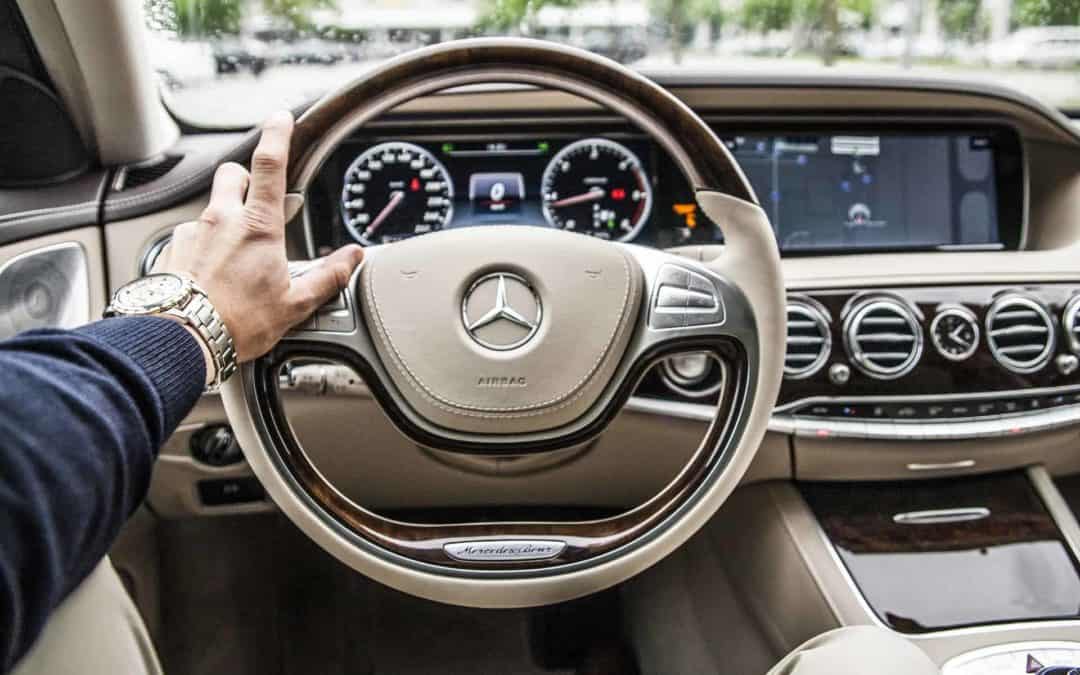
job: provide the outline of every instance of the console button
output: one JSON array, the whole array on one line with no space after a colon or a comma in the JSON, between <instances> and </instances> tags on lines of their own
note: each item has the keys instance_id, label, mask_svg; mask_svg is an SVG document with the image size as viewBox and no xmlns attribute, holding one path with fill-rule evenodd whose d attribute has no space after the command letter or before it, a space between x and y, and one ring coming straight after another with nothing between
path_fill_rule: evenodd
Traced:
<instances>
[{"instance_id":1,"label":"console button","mask_svg":"<svg viewBox=\"0 0 1080 675\"><path fill-rule=\"evenodd\" d=\"M952 402L947 404L947 415L954 418L963 417L969 417L974 415L974 408L969 402Z\"/></svg>"},{"instance_id":2,"label":"console button","mask_svg":"<svg viewBox=\"0 0 1080 675\"><path fill-rule=\"evenodd\" d=\"M919 406L911 404L905 404L894 407L893 414L896 419L905 420L912 420L920 417L920 413Z\"/></svg>"},{"instance_id":3,"label":"console button","mask_svg":"<svg viewBox=\"0 0 1080 675\"><path fill-rule=\"evenodd\" d=\"M928 404L925 408L925 417L928 419L944 418L947 414L947 408L946 404L936 403L934 404Z\"/></svg>"},{"instance_id":4,"label":"console button","mask_svg":"<svg viewBox=\"0 0 1080 675\"><path fill-rule=\"evenodd\" d=\"M988 400L981 400L973 403L975 414L979 416L986 416L999 414L999 407L996 401Z\"/></svg>"},{"instance_id":5,"label":"console button","mask_svg":"<svg viewBox=\"0 0 1080 675\"><path fill-rule=\"evenodd\" d=\"M879 404L873 404L868 407L868 412L867 417L870 419L880 420L885 419L890 419L890 414L889 410L885 405Z\"/></svg>"},{"instance_id":6,"label":"console button","mask_svg":"<svg viewBox=\"0 0 1080 675\"><path fill-rule=\"evenodd\" d=\"M191 438L189 448L192 456L198 461L211 466L226 466L241 462L244 458L238 443L229 426L220 424L206 427L194 433Z\"/></svg>"},{"instance_id":7,"label":"console button","mask_svg":"<svg viewBox=\"0 0 1080 675\"><path fill-rule=\"evenodd\" d=\"M1043 398L1048 407L1054 407L1068 404L1070 401L1068 396L1064 394L1057 394Z\"/></svg>"},{"instance_id":8,"label":"console button","mask_svg":"<svg viewBox=\"0 0 1080 675\"><path fill-rule=\"evenodd\" d=\"M1000 411L1004 414L1014 413L1022 411L1021 402L1015 399L1008 399L999 402Z\"/></svg>"},{"instance_id":9,"label":"console button","mask_svg":"<svg viewBox=\"0 0 1080 675\"><path fill-rule=\"evenodd\" d=\"M265 498L265 491L257 479L253 477L245 477L241 478L233 478L202 480L198 482L197 487L201 502L207 506L220 506L238 504L260 501Z\"/></svg>"}]
</instances>

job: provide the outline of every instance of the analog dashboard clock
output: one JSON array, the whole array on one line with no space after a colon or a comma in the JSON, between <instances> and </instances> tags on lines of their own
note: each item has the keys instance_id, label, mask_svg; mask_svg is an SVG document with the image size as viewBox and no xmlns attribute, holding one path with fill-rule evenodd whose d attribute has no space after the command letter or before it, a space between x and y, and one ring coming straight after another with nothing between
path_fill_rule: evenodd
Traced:
<instances>
[{"instance_id":1,"label":"analog dashboard clock","mask_svg":"<svg viewBox=\"0 0 1080 675\"><path fill-rule=\"evenodd\" d=\"M962 361L971 357L977 349L980 337L980 333L977 320L973 312L961 306L948 306L939 310L932 322L930 328L931 338L938 352L945 358L952 361Z\"/></svg>"}]
</instances>

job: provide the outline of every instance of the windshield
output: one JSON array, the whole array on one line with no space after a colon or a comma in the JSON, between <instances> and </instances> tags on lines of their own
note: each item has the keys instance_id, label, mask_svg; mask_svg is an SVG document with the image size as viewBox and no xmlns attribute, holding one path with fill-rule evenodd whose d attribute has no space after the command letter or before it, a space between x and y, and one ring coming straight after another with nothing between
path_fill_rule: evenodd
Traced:
<instances>
[{"instance_id":1,"label":"windshield","mask_svg":"<svg viewBox=\"0 0 1080 675\"><path fill-rule=\"evenodd\" d=\"M687 73L780 73L832 72L837 74L931 77L990 82L1014 87L1054 107L1080 110L1080 0L145 0L151 58L168 104L177 116L195 125L220 128L252 125L273 110L307 102L394 55L429 44L470 36L515 35L547 39L587 49L643 70L677 69Z\"/></svg>"}]
</instances>

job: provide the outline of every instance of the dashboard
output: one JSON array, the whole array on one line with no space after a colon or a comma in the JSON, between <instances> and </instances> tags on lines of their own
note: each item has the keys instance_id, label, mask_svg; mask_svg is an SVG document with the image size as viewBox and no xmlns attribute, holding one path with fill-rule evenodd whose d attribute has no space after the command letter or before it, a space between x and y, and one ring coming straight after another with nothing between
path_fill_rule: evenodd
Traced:
<instances>
[{"instance_id":1,"label":"dashboard","mask_svg":"<svg viewBox=\"0 0 1080 675\"><path fill-rule=\"evenodd\" d=\"M698 211L691 187L658 145L629 129L599 127L572 134L562 130L432 135L354 136L340 146L323 166L312 196L312 250L321 254L347 243L384 244L446 228L523 225L557 228L599 238L665 248L723 243L723 230ZM1019 247L1023 228L1023 160L1018 135L1008 127L995 125L883 127L806 125L783 129L749 125L715 129L740 165L771 219L782 253L791 256L857 251L1012 250Z\"/></svg>"},{"instance_id":2,"label":"dashboard","mask_svg":"<svg viewBox=\"0 0 1080 675\"><path fill-rule=\"evenodd\" d=\"M884 80L669 77L661 81L704 118L731 149L777 229L787 290L788 336L785 379L752 479L860 480L940 477L1045 463L1058 473L1080 471L1075 446L1080 417L1080 292L1077 250L1080 234L1080 137L1066 119L1004 91ZM374 121L342 141L308 186L305 218L296 218L285 231L290 259L305 260L356 240L344 223L346 172L365 151L389 141L422 147L446 169L454 198L447 218L437 226L552 226L544 216L541 192L544 171L559 151L582 139L603 138L633 152L652 194L646 221L629 242L663 248L678 246L699 261L719 253L723 231L695 211L693 228L675 207L694 203L689 187L662 150L619 118L561 93L495 87L427 97ZM529 480L556 487L588 486L565 503L627 503L650 494L671 455L672 435L711 421L724 370L706 356L690 353L662 362L645 376L627 406L628 433L615 433L601 449L565 466L574 476L553 469L529 474ZM368 469L348 476L354 493L385 509L402 503L377 476L390 465L415 478L411 502L441 506L460 502L444 465L401 441L351 373L315 365L290 372L297 420L331 464L354 433L330 422L335 410L348 409L365 421ZM223 160L249 157L257 135L186 136L175 152L184 159L164 177L108 196L103 206L112 288L131 278L177 222L199 217L215 167ZM192 432L225 417L209 404L171 443L156 474L153 501L158 512L178 515L252 508L200 504L195 481L220 479L221 468L204 468L190 457ZM504 193L502 211L471 204L469 189L473 174L521 174L519 201ZM962 228L962 205L968 192L983 192L984 228ZM634 466L642 489L631 496L606 491L612 471L627 472ZM872 177L849 194L840 181L857 159ZM835 139L855 138L878 154L844 155L831 151ZM868 227L844 227L854 200L870 208ZM979 180L962 159L975 144L981 153ZM176 206L164 209L154 195L168 195ZM814 230L816 239L795 235L800 228ZM956 247L974 229L983 235ZM471 463L462 471L486 470Z\"/></svg>"}]
</instances>

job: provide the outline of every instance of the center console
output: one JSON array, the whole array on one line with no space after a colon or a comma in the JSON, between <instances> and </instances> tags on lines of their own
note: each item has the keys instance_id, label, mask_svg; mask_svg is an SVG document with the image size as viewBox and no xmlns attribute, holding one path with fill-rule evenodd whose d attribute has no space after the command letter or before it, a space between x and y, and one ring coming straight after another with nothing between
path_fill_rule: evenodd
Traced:
<instances>
[{"instance_id":1,"label":"center console","mask_svg":"<svg viewBox=\"0 0 1080 675\"><path fill-rule=\"evenodd\" d=\"M801 483L798 492L819 528L837 571L870 619L908 637L937 657L944 675L1076 675L1080 670L1080 613L1080 576L1076 550L1064 530L1075 532L1076 523L1043 471L1037 469L942 480L858 483Z\"/></svg>"},{"instance_id":2,"label":"center console","mask_svg":"<svg viewBox=\"0 0 1080 675\"><path fill-rule=\"evenodd\" d=\"M1075 558L1058 527L1022 471L945 480L865 483L803 483L800 489L855 586L879 620L896 631L911 634L1011 622L1080 618L1080 579Z\"/></svg>"}]
</instances>

